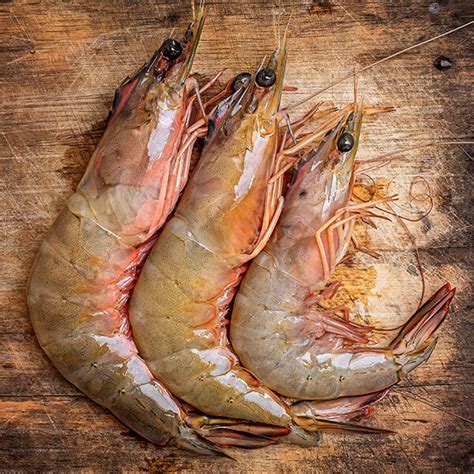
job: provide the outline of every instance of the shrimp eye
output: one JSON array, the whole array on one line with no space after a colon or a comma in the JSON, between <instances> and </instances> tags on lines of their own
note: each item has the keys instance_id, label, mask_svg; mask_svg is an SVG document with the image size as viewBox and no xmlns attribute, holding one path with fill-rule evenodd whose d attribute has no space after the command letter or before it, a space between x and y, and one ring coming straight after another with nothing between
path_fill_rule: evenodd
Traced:
<instances>
[{"instance_id":1,"label":"shrimp eye","mask_svg":"<svg viewBox=\"0 0 474 474\"><path fill-rule=\"evenodd\" d=\"M183 49L181 45L177 40L172 39L168 39L164 41L162 48L162 52L163 56L169 60L174 60L178 58L182 53Z\"/></svg>"},{"instance_id":2,"label":"shrimp eye","mask_svg":"<svg viewBox=\"0 0 474 474\"><path fill-rule=\"evenodd\" d=\"M354 144L354 137L348 132L344 132L339 138L337 141L337 147L340 152L348 152L353 148Z\"/></svg>"},{"instance_id":3,"label":"shrimp eye","mask_svg":"<svg viewBox=\"0 0 474 474\"><path fill-rule=\"evenodd\" d=\"M251 76L251 74L247 72L243 72L239 74L238 74L234 80L232 84L232 91L235 92L246 85L249 81Z\"/></svg>"},{"instance_id":4,"label":"shrimp eye","mask_svg":"<svg viewBox=\"0 0 474 474\"><path fill-rule=\"evenodd\" d=\"M264 68L259 71L256 76L256 82L258 86L268 88L266 87L270 87L275 83L276 79L276 75L273 69L268 68Z\"/></svg>"}]
</instances>

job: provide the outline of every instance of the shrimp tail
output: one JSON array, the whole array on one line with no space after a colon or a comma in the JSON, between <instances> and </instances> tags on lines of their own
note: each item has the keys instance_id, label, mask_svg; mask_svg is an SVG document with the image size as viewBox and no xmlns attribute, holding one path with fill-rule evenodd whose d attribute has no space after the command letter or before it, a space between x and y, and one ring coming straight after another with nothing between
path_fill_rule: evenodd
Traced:
<instances>
[{"instance_id":1,"label":"shrimp tail","mask_svg":"<svg viewBox=\"0 0 474 474\"><path fill-rule=\"evenodd\" d=\"M212 434L208 435L207 439L212 442L223 446L237 447L247 449L256 449L279 443L276 439L250 435L226 430L215 430Z\"/></svg>"},{"instance_id":2,"label":"shrimp tail","mask_svg":"<svg viewBox=\"0 0 474 474\"><path fill-rule=\"evenodd\" d=\"M396 357L399 364L402 365L401 373L407 373L414 369L429 358L437 342L436 338L440 327L444 321L448 313L450 305L455 295L456 289L451 287L450 283L446 283L413 315L392 343L391 348L393 353Z\"/></svg>"},{"instance_id":3,"label":"shrimp tail","mask_svg":"<svg viewBox=\"0 0 474 474\"><path fill-rule=\"evenodd\" d=\"M319 431L341 433L353 432L359 434L393 434L394 432L390 430L383 429L349 423L328 420L312 417L294 417L294 421L303 428L308 431L314 431L321 432Z\"/></svg>"},{"instance_id":4,"label":"shrimp tail","mask_svg":"<svg viewBox=\"0 0 474 474\"><path fill-rule=\"evenodd\" d=\"M190 429L189 435L188 437L186 432L181 432L180 435L182 436L173 439L171 443L174 447L196 453L197 454L209 456L216 456L227 457L231 458L223 449L213 444L212 440L208 440L197 437Z\"/></svg>"},{"instance_id":5,"label":"shrimp tail","mask_svg":"<svg viewBox=\"0 0 474 474\"><path fill-rule=\"evenodd\" d=\"M298 402L290 407L290 411L293 416L314 417L323 418L326 420L341 422L359 421L371 416L375 410L375 405L385 397L389 390L385 389L377 392L359 396L355 396L343 397L332 400L310 400Z\"/></svg>"},{"instance_id":6,"label":"shrimp tail","mask_svg":"<svg viewBox=\"0 0 474 474\"><path fill-rule=\"evenodd\" d=\"M252 449L263 447L270 445L277 444L279 438L286 436L290 433L290 429L286 427L241 421L224 418L218 418L197 415L193 416L188 416L186 421L190 427L208 441L217 444L215 445L238 447Z\"/></svg>"}]
</instances>

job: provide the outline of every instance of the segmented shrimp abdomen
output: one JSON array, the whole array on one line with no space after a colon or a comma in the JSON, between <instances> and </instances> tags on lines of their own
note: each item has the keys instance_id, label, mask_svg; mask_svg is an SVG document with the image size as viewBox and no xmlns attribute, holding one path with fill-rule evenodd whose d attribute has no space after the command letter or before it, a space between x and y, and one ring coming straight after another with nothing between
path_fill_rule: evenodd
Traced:
<instances>
[{"instance_id":1,"label":"segmented shrimp abdomen","mask_svg":"<svg viewBox=\"0 0 474 474\"><path fill-rule=\"evenodd\" d=\"M166 383L171 392L209 415L229 417L276 425L288 426L290 419L285 407L281 402L246 371L239 367L236 356L227 348L225 320L228 305L240 280L241 269L232 269L219 257L198 242L180 218L174 217L164 229L147 261L136 287L131 301L130 318L137 347L155 376Z\"/></svg>"},{"instance_id":2,"label":"segmented shrimp abdomen","mask_svg":"<svg viewBox=\"0 0 474 474\"><path fill-rule=\"evenodd\" d=\"M342 346L342 339L338 345L330 335L324 335L304 301L308 294L308 289L300 285L296 279L276 266L270 252L272 248L271 244L253 261L240 286L233 308L230 332L232 345L243 365L256 375L269 388L290 398L313 400L324 400L367 393L366 386L373 391L381 390L397 382L399 367L387 351L367 350L360 352Z\"/></svg>"},{"instance_id":3,"label":"segmented shrimp abdomen","mask_svg":"<svg viewBox=\"0 0 474 474\"><path fill-rule=\"evenodd\" d=\"M120 244L116 237L102 229L94 222L86 218L78 217L65 208L52 226L41 246L30 276L28 291L28 298L33 324L39 340L42 345L48 344L52 340L56 341L86 333L109 335L118 330L122 322L115 308L120 291L115 282L136 255L136 249Z\"/></svg>"},{"instance_id":4,"label":"segmented shrimp abdomen","mask_svg":"<svg viewBox=\"0 0 474 474\"><path fill-rule=\"evenodd\" d=\"M87 218L75 216L67 207L61 213L51 228L39 251L30 276L27 293L29 309L34 329L40 344L63 376L96 402L106 407L131 428L156 443L164 444L174 437L182 422L183 413L167 390L156 381L138 354L132 340L128 336L129 332L125 304L128 295L126 286L130 279L123 271L137 258L138 250L123 244L112 234L106 231Z\"/></svg>"},{"instance_id":5,"label":"segmented shrimp abdomen","mask_svg":"<svg viewBox=\"0 0 474 474\"><path fill-rule=\"evenodd\" d=\"M256 375L268 386L275 385L275 377L284 377L282 383L286 383L287 377L283 371L274 370L281 365L283 356L309 342L301 340L301 323L299 315L305 308L303 303L307 292L290 274L280 271L275 260L269 251L265 250L256 257L243 279L234 303L230 329L230 340L243 365ZM271 248L271 242L267 247Z\"/></svg>"}]
</instances>

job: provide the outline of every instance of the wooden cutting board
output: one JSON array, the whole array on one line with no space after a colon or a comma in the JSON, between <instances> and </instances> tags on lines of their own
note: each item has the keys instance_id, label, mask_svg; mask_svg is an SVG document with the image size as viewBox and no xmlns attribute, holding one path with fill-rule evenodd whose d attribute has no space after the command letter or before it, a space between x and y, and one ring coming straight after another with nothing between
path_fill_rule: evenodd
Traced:
<instances>
[{"instance_id":1,"label":"wooden cutting board","mask_svg":"<svg viewBox=\"0 0 474 474\"><path fill-rule=\"evenodd\" d=\"M25 285L30 266L47 229L78 182L101 135L116 84L142 64L173 28L182 33L191 16L190 2L145 0L76 0L65 1L3 0L0 19L1 59L0 114L2 173L1 191L2 221L0 308L1 371L0 376L0 470L218 472L377 472L466 471L472 468L473 424L454 416L472 418L473 351L471 298L472 146L429 147L400 154L401 159L371 174L377 184L401 195L401 214L418 217L427 203L410 202L408 190L414 182L419 194L430 192L435 207L426 219L408 224L418 246L426 274L428 293L447 280L458 287L458 294L437 347L429 362L412 373L380 404L369 425L394 429L397 434L385 437L326 435L319 449L277 446L261 450L236 453L236 460L208 459L176 450L159 448L137 437L102 408L94 404L61 377L37 345L25 305ZM286 104L297 100L351 72L406 47L472 20L472 1L433 1L238 1L206 1L208 17L194 69L207 77L219 68L228 68L226 75L253 68L274 46L274 15L280 11L283 28L291 14L287 83L299 89L285 96ZM371 69L359 77L359 89L368 102L395 106L395 112L366 120L359 157L363 159L444 138L464 139L472 135L473 30L472 26ZM383 223L377 231L358 227L359 238L382 255L377 261L361 254L339 269L344 284L342 294L354 312L391 328L408 318L420 298L420 283L412 243L398 223ZM353 99L352 80L325 91L318 99L342 104ZM442 72L432 65L441 54L455 64Z\"/></svg>"}]
</instances>

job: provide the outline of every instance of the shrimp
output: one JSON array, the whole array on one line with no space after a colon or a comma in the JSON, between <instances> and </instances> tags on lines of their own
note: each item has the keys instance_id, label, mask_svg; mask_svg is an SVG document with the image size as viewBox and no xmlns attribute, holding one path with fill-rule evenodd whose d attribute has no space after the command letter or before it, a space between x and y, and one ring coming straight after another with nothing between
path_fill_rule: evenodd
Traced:
<instances>
[{"instance_id":1,"label":"shrimp","mask_svg":"<svg viewBox=\"0 0 474 474\"><path fill-rule=\"evenodd\" d=\"M448 283L424 304L408 322L388 348L380 349L369 347L367 335L373 328L357 325L339 318L334 311L314 307L323 296L320 292L347 249L355 220L362 217L374 217L373 207L378 202L356 203L350 201L354 178L355 159L363 114L363 106L357 104L353 110L331 133L318 149L312 152L300 163L285 201L285 208L273 235L266 247L252 263L242 282L234 303L230 332L231 342L243 365L268 387L285 396L300 400L330 400L342 397L362 397L349 403L357 412L365 407L365 395L384 391L429 357L435 346L438 329L446 316L455 291ZM293 406L293 414L308 413L309 403L303 407ZM336 399L330 409L337 407Z\"/></svg>"},{"instance_id":2,"label":"shrimp","mask_svg":"<svg viewBox=\"0 0 474 474\"><path fill-rule=\"evenodd\" d=\"M204 19L202 9L185 35L183 43L168 38L144 67L120 86L116 94L105 132L77 189L51 228L40 248L30 275L27 292L28 305L34 329L40 344L61 374L94 401L107 408L127 426L149 440L161 445L173 445L206 454L216 454L220 452L211 441L219 425L216 421L198 414L188 416L181 405L153 375L137 352L128 323L128 301L140 268L154 241L154 236L172 209L187 179L193 140L207 132L203 119L190 124L193 103L197 96L190 94L193 81L189 75L203 25ZM232 445L233 431L228 439L222 434L220 439ZM208 434L212 435L208 442L204 438ZM213 425L212 433L205 427Z\"/></svg>"},{"instance_id":3,"label":"shrimp","mask_svg":"<svg viewBox=\"0 0 474 474\"><path fill-rule=\"evenodd\" d=\"M286 61L286 49L284 40L265 65L261 66L241 90L231 98L217 124L211 118L209 126L210 135L199 162L185 190L173 217L166 224L145 264L134 291L130 305L130 320L138 350L154 375L165 383L172 393L206 414L248 420L248 433L255 433L254 423L264 423L287 430L287 435L280 438L277 442L292 442L307 445L317 445L319 437L318 432L307 433L298 426L298 417L292 417L285 403L240 366L228 343L226 332L226 316L228 308L248 261L257 255L268 239L275 225L283 205L279 179L272 179L286 155L279 148L279 107ZM312 140L322 139L325 132L321 128L311 135ZM301 143L286 149L288 155L299 150ZM329 120L332 128L338 121L337 117ZM304 144L310 139L305 135Z\"/></svg>"}]
</instances>

